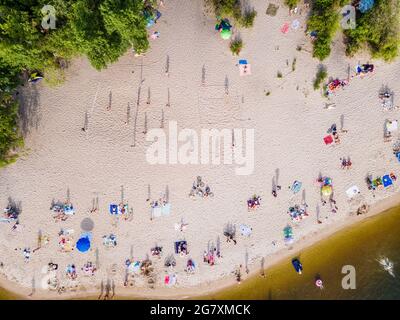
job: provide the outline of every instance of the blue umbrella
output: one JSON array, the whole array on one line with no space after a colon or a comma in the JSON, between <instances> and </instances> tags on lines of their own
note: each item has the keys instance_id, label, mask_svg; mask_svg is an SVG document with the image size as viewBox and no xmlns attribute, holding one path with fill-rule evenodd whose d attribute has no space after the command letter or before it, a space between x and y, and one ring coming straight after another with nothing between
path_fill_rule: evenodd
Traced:
<instances>
[{"instance_id":1,"label":"blue umbrella","mask_svg":"<svg viewBox=\"0 0 400 320\"><path fill-rule=\"evenodd\" d=\"M361 13L364 13L370 10L374 5L374 0L361 0L359 4L358 10L359 9Z\"/></svg>"},{"instance_id":2,"label":"blue umbrella","mask_svg":"<svg viewBox=\"0 0 400 320\"><path fill-rule=\"evenodd\" d=\"M88 237L87 236L79 239L76 244L76 248L81 252L85 252L89 250L90 246L90 241Z\"/></svg>"}]
</instances>

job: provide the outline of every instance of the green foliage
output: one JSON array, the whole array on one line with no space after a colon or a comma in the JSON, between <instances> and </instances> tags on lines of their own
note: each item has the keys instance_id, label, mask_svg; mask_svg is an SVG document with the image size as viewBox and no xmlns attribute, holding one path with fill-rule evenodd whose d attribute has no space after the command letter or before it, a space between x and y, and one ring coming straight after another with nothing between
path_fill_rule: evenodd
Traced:
<instances>
[{"instance_id":1,"label":"green foliage","mask_svg":"<svg viewBox=\"0 0 400 320\"><path fill-rule=\"evenodd\" d=\"M230 49L233 55L239 55L239 54L243 47L243 43L241 39L234 39L230 44Z\"/></svg>"},{"instance_id":2,"label":"green foliage","mask_svg":"<svg viewBox=\"0 0 400 320\"><path fill-rule=\"evenodd\" d=\"M253 26L254 20L257 14L257 12L253 9L247 9L242 12L241 4L240 0L207 0L213 6L216 16L223 17L230 17L234 18L241 27L249 28Z\"/></svg>"},{"instance_id":3,"label":"green foliage","mask_svg":"<svg viewBox=\"0 0 400 320\"><path fill-rule=\"evenodd\" d=\"M143 1L133 0L32 0L28 1L18 0L16 1L3 1L0 7L2 14L0 18L0 57L9 65L21 71L26 69L31 70L39 70L45 73L47 69L58 67L60 59L68 60L77 55L86 54L94 68L100 69L115 61L131 47L140 52L148 49L148 43L146 27L146 20L143 13L145 8ZM56 11L56 29L44 30L41 25L43 17L41 10L44 5L53 5Z\"/></svg>"},{"instance_id":4,"label":"green foliage","mask_svg":"<svg viewBox=\"0 0 400 320\"><path fill-rule=\"evenodd\" d=\"M285 4L291 9L295 8L297 6L298 0L285 0Z\"/></svg>"},{"instance_id":5,"label":"green foliage","mask_svg":"<svg viewBox=\"0 0 400 320\"><path fill-rule=\"evenodd\" d=\"M17 122L18 104L12 97L9 93L0 93L0 167L1 167L12 162L16 159L16 155L10 155L10 150L17 147L22 145L22 140L17 128Z\"/></svg>"},{"instance_id":6,"label":"green foliage","mask_svg":"<svg viewBox=\"0 0 400 320\"><path fill-rule=\"evenodd\" d=\"M315 41L314 40L313 56L317 58L322 61L330 55L331 49L331 43L334 36L339 26L339 8L343 3L343 1L337 0L316 0L313 5L312 12L307 24L307 29L309 32L313 31L317 32L317 37Z\"/></svg>"},{"instance_id":7,"label":"green foliage","mask_svg":"<svg viewBox=\"0 0 400 320\"><path fill-rule=\"evenodd\" d=\"M320 87L322 82L327 78L328 74L326 68L323 66L319 66L318 70L317 71L315 79L313 84L314 90L318 90Z\"/></svg>"},{"instance_id":8,"label":"green foliage","mask_svg":"<svg viewBox=\"0 0 400 320\"><path fill-rule=\"evenodd\" d=\"M257 14L257 12L254 9L250 10L246 10L238 20L239 25L245 28L249 28L253 26L255 18Z\"/></svg>"},{"instance_id":9,"label":"green foliage","mask_svg":"<svg viewBox=\"0 0 400 320\"><path fill-rule=\"evenodd\" d=\"M83 54L87 56L93 66L97 69L101 69L114 62L131 47L137 52L143 52L149 47L146 28L146 17L154 15L154 0L5 0L1 0L0 6L0 166L11 162L15 157L10 155L9 151L20 145L22 141L17 127L18 109L18 103L12 98L12 94L19 83L21 73L27 74L34 72L38 72L44 75L45 80L52 85L62 82L64 78L63 67L71 58ZM44 30L41 24L44 14L40 11L46 4L55 7L56 23L56 29Z\"/></svg>"},{"instance_id":10,"label":"green foliage","mask_svg":"<svg viewBox=\"0 0 400 320\"><path fill-rule=\"evenodd\" d=\"M365 46L369 48L374 58L381 58L387 61L391 61L398 55L400 42L399 41L400 35L399 30L400 18L400 2L396 0L376 0L374 7L370 10L363 14L359 13L356 19L356 28L344 31L347 38L346 54L352 56L360 49Z\"/></svg>"}]
</instances>

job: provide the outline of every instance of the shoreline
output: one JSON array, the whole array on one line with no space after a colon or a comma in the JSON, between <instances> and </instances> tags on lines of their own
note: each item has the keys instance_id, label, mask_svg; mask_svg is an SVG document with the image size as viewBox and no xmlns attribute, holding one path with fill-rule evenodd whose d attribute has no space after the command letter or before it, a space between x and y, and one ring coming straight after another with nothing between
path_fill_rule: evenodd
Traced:
<instances>
[{"instance_id":1,"label":"shoreline","mask_svg":"<svg viewBox=\"0 0 400 320\"><path fill-rule=\"evenodd\" d=\"M306 20L304 14L289 15L282 7L275 16L259 15L252 30L241 30L245 45L239 57L231 55L228 44L215 33L215 18L204 11L203 3L170 0L157 29L162 36L152 42L151 49L138 59L129 51L108 68L99 72L93 69L86 58L75 58L68 69L65 83L54 89L41 84L29 84L20 92L29 120L25 142L26 154L0 171L0 201L5 206L10 198L21 206L20 228L14 229L4 223L0 225L0 262L4 262L4 288L27 299L55 299L96 298L102 289L116 288L115 298L179 299L200 297L237 285L233 271L240 265L248 267L248 275L242 268L243 282L258 277L262 266L267 269L338 232L400 203L400 185L374 193L369 191L365 182L366 175L379 176L392 172L399 174L399 163L393 155L391 144L382 142L382 127L387 120L399 117L398 111L383 112L378 95L383 84L387 84L394 93L400 90L397 78L400 59L390 65L360 54L351 58L344 55L343 39L339 34L332 45L332 54L324 63L331 77L344 78L351 68L361 61L372 61L377 68L373 74L352 80L351 85L327 99L311 85L319 64L307 51L311 44L305 32ZM234 165L206 165L171 163L152 165L146 156L151 147L147 132L154 128L166 130L171 121L178 123L178 129L190 128L197 133L206 128L254 130L253 175L235 176ZM65 268L73 264L79 270L82 265L93 261L98 269L92 278L79 274L73 291L68 290L61 295L42 289L43 270L50 262L59 265L57 276L61 286L71 287ZM153 259L155 289L150 289L144 276L133 276L134 287L123 287L127 258L142 262L156 245L163 247L163 257ZM83 254L76 251L61 252L58 242L60 229L72 230L74 242L83 230L82 223L87 217L92 220L94 228L90 249ZM315 179L318 175L330 177L334 184L334 196L340 210L335 212L321 202L321 190ZM53 201L70 199L77 214L60 223L53 221L48 205ZM351 186L360 186L360 200L372 207L366 216L349 215L358 203L350 202L345 192ZM207 199L187 199L196 176L202 177L215 196ZM150 201L167 198L172 207L171 215L150 220ZM128 202L134 213L131 220L115 219L109 212L109 206L120 200ZM288 217L288 208L305 202L309 208L309 217L298 223ZM237 232L237 244L225 242L224 229L230 225L252 228L251 236ZM34 249L41 231L50 239L43 250L33 251L28 264L23 261L23 249ZM340 132L341 143L327 146L323 138L334 124L346 131ZM219 247L221 256L212 267L203 262L204 253ZM252 74L242 78L237 65L237 59L248 59L252 66ZM190 252L184 259L176 255L173 243L186 240ZM292 225L295 242L288 248L282 238L283 227ZM262 202L257 212L247 210L247 200L253 195L261 196ZM117 248L105 247L101 237L112 233L119 239ZM281 25L296 20L301 23L299 28L282 34ZM178 280L176 288L164 285L164 275L175 273ZM188 257L197 263L196 272L191 276L184 271ZM171 254L177 259L175 269L165 267L164 258ZM342 157L351 158L352 170L341 169ZM293 181L302 181L302 192L291 192ZM256 11L261 13L266 9L263 1L253 1ZM282 186L278 198L270 193L277 185ZM174 227L181 222L188 226L184 231ZM98 210L94 213L89 210L95 203ZM327 110L327 102L336 106ZM400 137L397 133L392 142Z\"/></svg>"},{"instance_id":2,"label":"shoreline","mask_svg":"<svg viewBox=\"0 0 400 320\"><path fill-rule=\"evenodd\" d=\"M273 267L281 263L288 258L297 255L302 251L310 248L338 233L378 215L383 214L389 210L400 205L400 192L390 197L372 204L368 213L364 215L349 215L347 220L336 222L334 226L330 225L301 238L290 247L280 250L268 256L264 257L266 262L264 268L265 275L268 277L268 270ZM154 289L146 288L128 288L121 286L116 286L117 293L115 299L140 299L159 300L172 299L170 300L204 298L208 295L216 293L238 285L233 275L224 277L212 282L212 291L210 288L211 281L195 286L172 288L159 287ZM98 292L93 290L89 290L85 292L59 294L55 292L50 292L39 289L32 296L29 289L23 287L9 280L0 277L0 289L5 289L8 294L15 296L19 299L38 300L59 300L68 299L97 300ZM255 277L260 276L261 269L253 263L249 265L249 274L243 278L242 282L246 282ZM196 294L190 293L196 290Z\"/></svg>"}]
</instances>

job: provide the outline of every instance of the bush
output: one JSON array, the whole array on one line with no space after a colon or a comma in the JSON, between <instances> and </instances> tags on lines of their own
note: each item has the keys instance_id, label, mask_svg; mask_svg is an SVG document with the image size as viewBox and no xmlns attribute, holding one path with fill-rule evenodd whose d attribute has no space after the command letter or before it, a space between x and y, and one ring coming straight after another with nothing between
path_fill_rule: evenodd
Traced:
<instances>
[{"instance_id":1,"label":"bush","mask_svg":"<svg viewBox=\"0 0 400 320\"><path fill-rule=\"evenodd\" d=\"M230 49L233 55L239 55L239 54L243 47L243 43L241 39L234 39L230 44Z\"/></svg>"},{"instance_id":2,"label":"bush","mask_svg":"<svg viewBox=\"0 0 400 320\"><path fill-rule=\"evenodd\" d=\"M0 167L15 161L17 155L11 155L10 150L22 145L22 139L19 133L17 125L18 113L18 104L12 97L9 93L0 93Z\"/></svg>"},{"instance_id":3,"label":"bush","mask_svg":"<svg viewBox=\"0 0 400 320\"><path fill-rule=\"evenodd\" d=\"M207 0L213 7L216 15L222 17L231 17L235 19L240 26L247 28L252 27L257 13L254 9L249 9L242 12L240 0Z\"/></svg>"},{"instance_id":4,"label":"bush","mask_svg":"<svg viewBox=\"0 0 400 320\"><path fill-rule=\"evenodd\" d=\"M317 33L317 37L315 41L314 40L313 56L317 58L322 61L327 58L330 54L331 50L330 46L333 38L339 26L339 15L338 10L343 1L337 0L316 0L313 5L311 14L307 24L307 29L309 32L314 31Z\"/></svg>"},{"instance_id":5,"label":"bush","mask_svg":"<svg viewBox=\"0 0 400 320\"><path fill-rule=\"evenodd\" d=\"M400 33L399 29L400 9L400 3L396 0L376 0L373 8L365 13L364 14L358 13L356 21L356 28L347 30L345 31L346 39L346 51L347 55L352 56L359 50L364 47L368 47L373 57L377 58L381 58L386 61L390 61L397 57L399 49L399 43Z\"/></svg>"},{"instance_id":6,"label":"bush","mask_svg":"<svg viewBox=\"0 0 400 320\"><path fill-rule=\"evenodd\" d=\"M321 84L327 77L328 76L326 68L323 66L319 66L318 71L317 71L313 86L314 86L314 90L318 90L320 88Z\"/></svg>"},{"instance_id":7,"label":"bush","mask_svg":"<svg viewBox=\"0 0 400 320\"><path fill-rule=\"evenodd\" d=\"M254 10L246 10L238 21L241 26L245 28L249 28L253 26L255 18L257 14L258 13Z\"/></svg>"},{"instance_id":8,"label":"bush","mask_svg":"<svg viewBox=\"0 0 400 320\"><path fill-rule=\"evenodd\" d=\"M297 6L298 0L285 0L285 4L291 9L295 8Z\"/></svg>"}]
</instances>

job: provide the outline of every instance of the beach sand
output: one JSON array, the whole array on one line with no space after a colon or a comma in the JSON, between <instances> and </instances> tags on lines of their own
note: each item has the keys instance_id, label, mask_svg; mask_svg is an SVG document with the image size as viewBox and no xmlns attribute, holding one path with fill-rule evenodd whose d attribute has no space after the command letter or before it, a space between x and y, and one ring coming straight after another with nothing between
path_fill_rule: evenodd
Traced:
<instances>
[{"instance_id":1,"label":"beach sand","mask_svg":"<svg viewBox=\"0 0 400 320\"><path fill-rule=\"evenodd\" d=\"M250 1L258 13L252 30L234 30L245 42L240 57L233 57L226 42L214 30L215 18L204 9L202 1L169 0L161 10L162 18L150 31L160 31L160 39L151 40L151 49L141 58L129 52L101 73L93 69L86 59L75 59L68 70L65 83L55 88L40 83L26 85L21 91L23 106L22 128L25 136L25 148L17 162L0 170L0 204L6 207L9 196L21 206L20 231L12 231L9 223L0 223L1 286L24 295L33 298L60 298L85 296L100 292L101 282L110 284L116 294L171 298L196 295L232 284L236 280L232 272L240 265L248 265L250 271L243 279L258 271L263 256L266 266L350 223L364 218L349 215L358 206L349 202L345 191L354 184L360 188L363 201L370 204L381 202L372 212L378 212L397 201L398 181L393 188L370 192L365 182L366 174L381 176L392 171L397 174L398 163L392 152L392 143L383 143L383 127L386 119L397 119L399 111L383 112L377 95L383 84L399 93L398 75L400 67L399 60L391 64L373 60L376 72L363 78L354 78L344 90L339 90L329 101L312 88L319 62L310 55L312 45L304 32L306 13L289 16L288 9L281 4L277 15L272 17L265 14L268 4L262 1ZM179 129L190 128L199 132L203 128L229 129L240 128L255 130L255 166L252 175L240 176L235 174L235 165L150 165L146 160L146 151L151 143L146 141L144 131L167 126L169 121L177 121ZM162 259L152 258L157 278L155 289L149 289L144 276L135 277L135 288L123 288L126 258L145 259L156 243L164 247ZM65 267L73 262L77 267L79 284L77 291L59 294L41 290L42 270L49 262L58 263L60 280L65 281ZM80 236L80 222L88 216L94 221L92 248L88 253L58 251L58 234L60 228L73 229L75 241ZM371 61L365 53L350 59L345 57L342 39L338 35L329 58L324 62L331 77L345 79L357 63ZM168 271L164 266L164 258L174 250L174 240L188 241L189 254L185 259L176 255L178 284L173 288L166 288L163 282ZM319 174L331 177L339 211L335 214L320 203L320 192L316 180ZM52 200L65 200L68 193L77 213L64 222L54 222L49 208ZM109 203L120 203L122 186L124 198L134 210L133 221L118 221L116 227L108 211ZM148 184L152 200L167 192L172 207L170 215L151 220L148 198ZM253 228L251 237L237 236L237 245L224 241L223 228L229 222L238 225L247 224ZM188 195L196 176L201 176L215 194L213 198L191 200ZM296 225L291 222L287 211L289 206L304 200L308 203L310 216ZM341 129L341 115L348 133L340 133L341 145L325 146L323 137L334 122ZM220 242L222 257L213 267L203 263L203 253L209 244ZM50 237L50 243L32 254L29 262L25 264L22 251L26 246L35 249L39 230ZM94 277L84 277L79 270L86 261L96 262L96 248L98 252L99 269ZM290 251L284 243L282 230L288 224L293 225L295 243ZM254 194L262 196L261 206L256 212L247 212L246 200ZM239 58L250 62L253 74L240 78L237 65ZM117 235L118 247L107 249L102 245L102 236L111 233ZM301 27L284 34L279 31L282 23L300 20ZM188 256L198 264L195 274L187 275L184 270ZM302 191L295 195L287 188L296 180L302 181ZM340 159L350 155L353 165L350 170L342 170ZM275 199L271 194L273 177L282 188ZM173 226L183 218L188 225L184 232L176 231ZM96 196L99 200L99 213L88 213ZM335 109L323 109L327 102L337 104ZM296 58L296 70L292 71L292 60ZM150 90L150 104L145 103ZM321 223L317 223L317 206ZM276 78L279 70L284 77Z\"/></svg>"}]
</instances>

